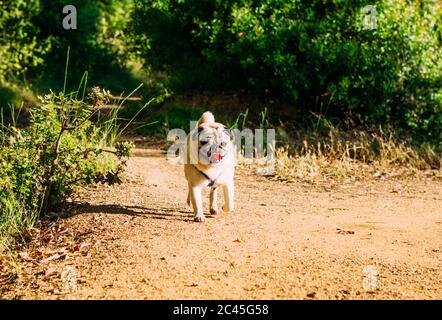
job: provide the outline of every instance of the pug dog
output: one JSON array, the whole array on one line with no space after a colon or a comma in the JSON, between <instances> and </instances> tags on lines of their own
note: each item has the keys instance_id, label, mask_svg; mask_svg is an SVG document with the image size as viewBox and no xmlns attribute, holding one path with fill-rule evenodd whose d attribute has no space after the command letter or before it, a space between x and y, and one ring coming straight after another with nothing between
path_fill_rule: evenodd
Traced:
<instances>
[{"instance_id":1,"label":"pug dog","mask_svg":"<svg viewBox=\"0 0 442 320\"><path fill-rule=\"evenodd\" d=\"M217 198L218 190L221 186L224 196L224 204L221 209L225 212L231 212L234 208L234 151L233 134L221 124L216 122L212 112L205 112L201 117L197 123L197 127L186 137L186 154L187 158L184 165L184 171L186 179L188 183L188 190L187 205L191 203L195 214L194 221L199 222L204 222L206 218L203 212L202 199L202 192L203 188L211 188L210 193L210 212L212 215L219 213Z\"/></svg>"}]
</instances>

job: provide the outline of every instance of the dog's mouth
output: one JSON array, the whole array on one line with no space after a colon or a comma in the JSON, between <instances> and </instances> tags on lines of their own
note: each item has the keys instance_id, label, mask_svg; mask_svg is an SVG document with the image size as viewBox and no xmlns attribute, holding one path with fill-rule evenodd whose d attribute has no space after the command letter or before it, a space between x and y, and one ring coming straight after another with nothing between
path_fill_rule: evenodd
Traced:
<instances>
[{"instance_id":1,"label":"dog's mouth","mask_svg":"<svg viewBox=\"0 0 442 320\"><path fill-rule=\"evenodd\" d=\"M208 141L200 141L200 149L199 153L201 158L199 158L205 162L212 163L217 163L221 162L226 155L227 153L227 148L226 150L227 143L223 142L218 144L219 143L211 143Z\"/></svg>"},{"instance_id":2,"label":"dog's mouth","mask_svg":"<svg viewBox=\"0 0 442 320\"><path fill-rule=\"evenodd\" d=\"M214 152L213 153L210 149L207 154L210 162L212 163L215 162L220 162L222 160L223 156L220 149L218 149Z\"/></svg>"},{"instance_id":3,"label":"dog's mouth","mask_svg":"<svg viewBox=\"0 0 442 320\"><path fill-rule=\"evenodd\" d=\"M203 154L207 157L206 160L210 163L218 163L222 161L226 154L226 149L221 145L214 144L209 147L210 146L206 146L207 148L204 152Z\"/></svg>"}]
</instances>

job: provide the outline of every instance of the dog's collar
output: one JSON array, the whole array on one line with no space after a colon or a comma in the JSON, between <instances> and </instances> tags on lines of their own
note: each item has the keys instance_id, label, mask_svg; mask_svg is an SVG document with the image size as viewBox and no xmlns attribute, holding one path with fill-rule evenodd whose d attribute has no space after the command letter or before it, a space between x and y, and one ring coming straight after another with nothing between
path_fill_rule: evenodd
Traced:
<instances>
[{"instance_id":1,"label":"dog's collar","mask_svg":"<svg viewBox=\"0 0 442 320\"><path fill-rule=\"evenodd\" d=\"M211 179L207 174L200 170L194 165L192 166L202 175L208 180L209 180L209 182L207 186L210 187L214 186L214 183L215 185L217 178L221 175L222 171L215 179Z\"/></svg>"}]
</instances>

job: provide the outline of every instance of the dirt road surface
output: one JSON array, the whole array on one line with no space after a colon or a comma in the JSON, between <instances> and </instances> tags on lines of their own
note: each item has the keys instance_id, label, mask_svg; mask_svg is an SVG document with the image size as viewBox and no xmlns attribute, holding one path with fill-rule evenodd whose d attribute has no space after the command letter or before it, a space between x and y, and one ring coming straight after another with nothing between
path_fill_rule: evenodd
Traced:
<instances>
[{"instance_id":1,"label":"dirt road surface","mask_svg":"<svg viewBox=\"0 0 442 320\"><path fill-rule=\"evenodd\" d=\"M287 183L258 176L245 167L237 167L235 213L208 214L208 197L205 202L206 223L193 223L191 209L185 204L187 191L182 167L169 164L161 150L154 148L136 148L134 157L129 161L124 184L92 187L80 190L75 204L66 217L59 220L68 242L48 241L53 251L44 254L50 260L38 262L24 255L22 271L16 280L2 286L2 298L29 299L306 299L442 299L442 183L438 180L413 180L361 182L315 186L298 183ZM62 245L68 248L58 255L52 255Z\"/></svg>"}]
</instances>

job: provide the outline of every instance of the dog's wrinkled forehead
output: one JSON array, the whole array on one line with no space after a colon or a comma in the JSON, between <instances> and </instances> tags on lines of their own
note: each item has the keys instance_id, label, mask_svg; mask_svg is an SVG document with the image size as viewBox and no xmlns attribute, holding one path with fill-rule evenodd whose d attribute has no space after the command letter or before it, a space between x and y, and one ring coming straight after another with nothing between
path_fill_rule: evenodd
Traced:
<instances>
[{"instance_id":1,"label":"dog's wrinkled forehead","mask_svg":"<svg viewBox=\"0 0 442 320\"><path fill-rule=\"evenodd\" d=\"M219 142L229 142L231 139L231 135L230 131L223 126L218 126L214 127L208 126L199 126L197 130L195 132L193 136L193 139L197 139L200 141L207 141L212 140L214 143Z\"/></svg>"}]
</instances>

